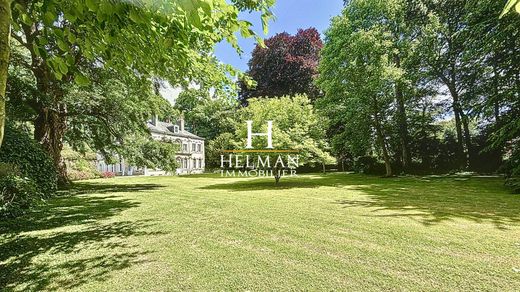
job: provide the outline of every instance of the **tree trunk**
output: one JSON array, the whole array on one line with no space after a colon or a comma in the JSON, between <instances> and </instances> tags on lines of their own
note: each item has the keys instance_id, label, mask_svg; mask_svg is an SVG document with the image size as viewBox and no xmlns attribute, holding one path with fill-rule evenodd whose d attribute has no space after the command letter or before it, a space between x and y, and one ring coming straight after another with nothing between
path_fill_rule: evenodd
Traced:
<instances>
[{"instance_id":1,"label":"tree trunk","mask_svg":"<svg viewBox=\"0 0 520 292\"><path fill-rule=\"evenodd\" d=\"M379 143L383 153L383 158L385 163L386 173L386 177L390 177L394 175L392 170L390 157L387 148L384 134L383 133L381 122L379 118L379 114L376 110L374 113L374 124L376 132L377 140Z\"/></svg>"},{"instance_id":2,"label":"tree trunk","mask_svg":"<svg viewBox=\"0 0 520 292\"><path fill-rule=\"evenodd\" d=\"M3 142L6 114L6 110L5 106L6 98L6 89L8 73L8 69L10 50L10 35L11 11L10 6L11 0L0 0L0 148Z\"/></svg>"},{"instance_id":3,"label":"tree trunk","mask_svg":"<svg viewBox=\"0 0 520 292\"><path fill-rule=\"evenodd\" d=\"M281 168L278 166L274 167L273 169L275 181L275 184L278 184L281 178Z\"/></svg>"},{"instance_id":4,"label":"tree trunk","mask_svg":"<svg viewBox=\"0 0 520 292\"><path fill-rule=\"evenodd\" d=\"M278 184L280 180L281 176L279 171L278 168L275 168L274 172L275 171L274 177L275 179L275 184Z\"/></svg>"},{"instance_id":5,"label":"tree trunk","mask_svg":"<svg viewBox=\"0 0 520 292\"><path fill-rule=\"evenodd\" d=\"M498 101L495 101L494 104L494 113L495 123L498 127L498 125L500 121L500 106Z\"/></svg>"},{"instance_id":6,"label":"tree trunk","mask_svg":"<svg viewBox=\"0 0 520 292\"><path fill-rule=\"evenodd\" d=\"M462 118L464 114L461 107L458 93L453 85L449 85L448 88L452 97L452 108L454 112L457 138L458 149L457 154L459 161L459 166L463 169L467 168L467 159L466 154L464 150L464 137L462 127Z\"/></svg>"},{"instance_id":7,"label":"tree trunk","mask_svg":"<svg viewBox=\"0 0 520 292\"><path fill-rule=\"evenodd\" d=\"M494 93L493 110L495 121L497 127L500 119L500 106L499 102L500 100L499 79L499 75L497 71L497 67L496 62L497 64L496 57L497 59L496 54L495 52L495 56L493 59L493 81Z\"/></svg>"},{"instance_id":8,"label":"tree trunk","mask_svg":"<svg viewBox=\"0 0 520 292\"><path fill-rule=\"evenodd\" d=\"M402 94L402 89L399 83L396 87L396 98L398 106L398 115L399 133L400 141L402 156L402 162L403 170L407 171L409 169L411 162L411 157L409 147L408 127L403 92Z\"/></svg>"},{"instance_id":9,"label":"tree trunk","mask_svg":"<svg viewBox=\"0 0 520 292\"><path fill-rule=\"evenodd\" d=\"M465 115L462 111L462 119L464 134L464 142L466 149L466 158L465 156L466 162L466 166L470 168L471 164L473 158L471 142L471 139L469 127L469 119L466 114Z\"/></svg>"},{"instance_id":10,"label":"tree trunk","mask_svg":"<svg viewBox=\"0 0 520 292\"><path fill-rule=\"evenodd\" d=\"M58 182L60 186L68 185L70 181L67 176L66 165L61 155L61 152L63 148L63 139L66 129L66 121L65 114L66 110L65 106L60 106L58 111L47 108L42 108L34 124L35 125L34 136L35 140L39 142L50 156L53 161L58 173Z\"/></svg>"},{"instance_id":11,"label":"tree trunk","mask_svg":"<svg viewBox=\"0 0 520 292\"><path fill-rule=\"evenodd\" d=\"M399 130L399 135L402 157L402 165L405 172L409 169L411 162L411 157L409 147L408 127L407 120L403 90L402 83L398 80L395 85L395 97L397 104L397 118ZM397 68L401 68L401 63L399 55L396 54L394 58L394 62Z\"/></svg>"}]
</instances>

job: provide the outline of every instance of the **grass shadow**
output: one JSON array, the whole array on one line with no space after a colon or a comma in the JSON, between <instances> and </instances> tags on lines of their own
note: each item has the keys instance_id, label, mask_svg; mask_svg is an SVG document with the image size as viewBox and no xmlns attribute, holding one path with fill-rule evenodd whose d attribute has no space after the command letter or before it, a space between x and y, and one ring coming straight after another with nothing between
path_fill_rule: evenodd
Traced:
<instances>
[{"instance_id":1,"label":"grass shadow","mask_svg":"<svg viewBox=\"0 0 520 292\"><path fill-rule=\"evenodd\" d=\"M59 191L59 195L71 195L92 194L90 193L100 194L111 193L109 194L124 192L133 192L148 191L158 189L163 187L162 185L145 183L141 184L108 184L109 181L106 180L102 183L87 181L89 182L84 182L74 183L70 188Z\"/></svg>"},{"instance_id":2,"label":"grass shadow","mask_svg":"<svg viewBox=\"0 0 520 292\"><path fill-rule=\"evenodd\" d=\"M482 177L462 179L454 178L438 179L433 180L427 179L412 178L397 180L389 180L383 183L373 184L364 184L357 181L353 189L360 191L368 196L368 200L343 199L335 201L346 208L353 207L364 207L372 209L369 216L384 217L407 217L418 221L427 226L451 220L457 218L465 219L480 223L488 222L494 224L496 228L507 230L509 225L520 223L520 197L512 194L503 186L503 178L487 178Z\"/></svg>"},{"instance_id":3,"label":"grass shadow","mask_svg":"<svg viewBox=\"0 0 520 292\"><path fill-rule=\"evenodd\" d=\"M274 185L274 180L264 179L247 179L210 185L200 188L207 190L224 190L234 192L242 192L264 190L274 191L279 190L292 190L312 188L331 187L338 189L331 191L339 194L357 191L364 196L359 197L350 195L345 199L334 200L334 204L339 204L346 208L353 207L362 207L370 210L367 216L388 217L407 217L427 225L431 225L457 218L462 218L478 222L492 222L498 229L507 229L508 224L518 224L520 220L520 197L510 194L503 185L503 179L492 177L467 177L463 179L456 177L434 178L409 177L385 178L352 174L328 174L326 175L313 175L282 179L279 185Z\"/></svg>"},{"instance_id":4,"label":"grass shadow","mask_svg":"<svg viewBox=\"0 0 520 292\"><path fill-rule=\"evenodd\" d=\"M53 289L70 289L92 281L104 281L112 271L121 270L144 261L148 252L129 244L127 239L138 236L153 236L158 233L150 231L155 223L144 220L108 222L108 220L126 210L138 207L140 203L117 196L116 192L132 192L152 189L160 186L147 184L135 185L122 185L100 184L88 182L75 184L73 188L61 193L61 197L55 198L28 214L19 218L0 222L0 290L11 290L18 289L35 291ZM43 259L48 255L58 255L61 260L48 262Z\"/></svg>"}]
</instances>

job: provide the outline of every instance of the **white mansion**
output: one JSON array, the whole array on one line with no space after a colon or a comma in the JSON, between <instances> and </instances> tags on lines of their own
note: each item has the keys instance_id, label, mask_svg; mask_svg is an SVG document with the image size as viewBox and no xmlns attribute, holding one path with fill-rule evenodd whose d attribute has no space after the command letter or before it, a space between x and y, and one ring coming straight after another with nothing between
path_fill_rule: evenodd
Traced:
<instances>
[{"instance_id":1,"label":"white mansion","mask_svg":"<svg viewBox=\"0 0 520 292\"><path fill-rule=\"evenodd\" d=\"M155 116L152 120L147 122L147 126L151 134L153 139L165 141L172 141L180 145L180 149L177 153L177 160L179 167L174 174L190 174L203 173L205 166L205 150L204 139L187 131L184 126L184 121L182 118L174 124L172 123L159 121ZM146 167L142 167L127 165L122 157L119 162L120 163L107 165L103 160L102 156L98 155L98 159L96 163L96 168L101 172L113 172L117 175L125 176L132 175L167 175L168 173L159 169L150 169Z\"/></svg>"}]
</instances>

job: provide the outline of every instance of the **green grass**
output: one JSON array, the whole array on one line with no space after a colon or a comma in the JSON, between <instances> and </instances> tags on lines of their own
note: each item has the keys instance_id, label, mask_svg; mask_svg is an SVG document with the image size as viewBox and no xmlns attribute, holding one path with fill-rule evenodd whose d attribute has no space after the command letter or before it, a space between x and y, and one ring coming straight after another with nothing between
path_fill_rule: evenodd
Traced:
<instances>
[{"instance_id":1,"label":"green grass","mask_svg":"<svg viewBox=\"0 0 520 292\"><path fill-rule=\"evenodd\" d=\"M87 291L172 290L433 290L488 290L511 291L520 289L520 196L507 193L500 178L471 178L463 180L451 178L402 178L390 179L342 174L327 174L282 179L280 186L274 186L273 179L220 178L215 176L121 178L79 183L69 192L22 218L0 223L0 288L17 291L71 289Z\"/></svg>"}]
</instances>

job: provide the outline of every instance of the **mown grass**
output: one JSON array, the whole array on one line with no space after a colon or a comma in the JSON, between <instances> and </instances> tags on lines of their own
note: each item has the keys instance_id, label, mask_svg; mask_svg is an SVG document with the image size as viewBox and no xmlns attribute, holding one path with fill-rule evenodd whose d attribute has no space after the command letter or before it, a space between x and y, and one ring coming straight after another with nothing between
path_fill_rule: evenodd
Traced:
<instances>
[{"instance_id":1,"label":"mown grass","mask_svg":"<svg viewBox=\"0 0 520 292\"><path fill-rule=\"evenodd\" d=\"M520 196L508 193L500 179L488 178L406 178L386 179L348 174L327 174L283 179L277 187L271 179L221 178L214 176L121 178L78 183L74 188L25 217L0 223L0 290L79 290L88 291L243 290L257 291L270 290L485 290L512 291L520 289Z\"/></svg>"}]
</instances>

